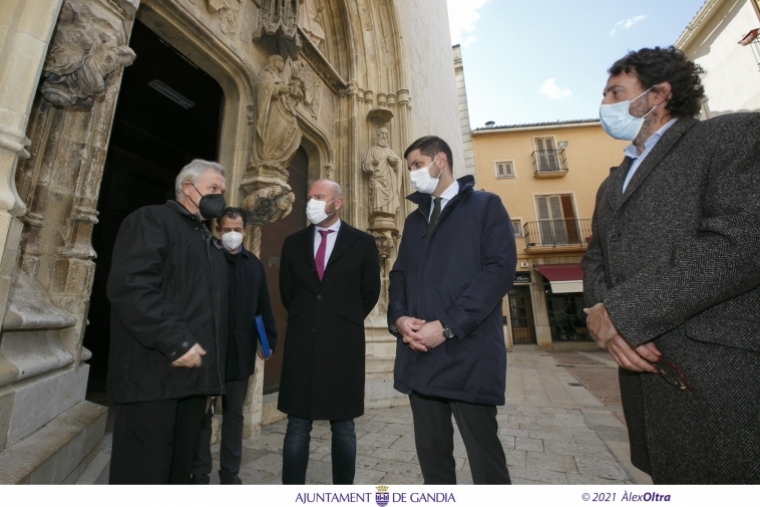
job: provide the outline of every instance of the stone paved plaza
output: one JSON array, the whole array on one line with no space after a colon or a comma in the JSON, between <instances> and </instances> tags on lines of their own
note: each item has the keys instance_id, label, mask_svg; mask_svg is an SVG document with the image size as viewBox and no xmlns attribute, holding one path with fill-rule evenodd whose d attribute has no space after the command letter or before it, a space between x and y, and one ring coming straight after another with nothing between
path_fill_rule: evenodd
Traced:
<instances>
[{"instance_id":1,"label":"stone paved plaza","mask_svg":"<svg viewBox=\"0 0 760 507\"><path fill-rule=\"evenodd\" d=\"M508 354L507 404L498 410L499 434L506 453L510 474L514 484L617 484L650 483L648 476L636 470L629 462L627 435L620 406L616 367L608 354L601 352L545 352L530 348L518 348ZM400 407L367 410L364 416L356 421L358 445L356 484L423 484L415 451L411 410L405 405ZM282 445L287 422L281 421L265 427L261 436L245 440L241 476L244 484L276 484L281 482ZM307 480L310 484L331 484L330 423L319 421L314 424ZM459 435L455 432L455 454L459 484L472 484L466 453ZM218 482L216 460L211 483ZM218 445L214 445L214 458L218 459Z\"/></svg>"}]
</instances>

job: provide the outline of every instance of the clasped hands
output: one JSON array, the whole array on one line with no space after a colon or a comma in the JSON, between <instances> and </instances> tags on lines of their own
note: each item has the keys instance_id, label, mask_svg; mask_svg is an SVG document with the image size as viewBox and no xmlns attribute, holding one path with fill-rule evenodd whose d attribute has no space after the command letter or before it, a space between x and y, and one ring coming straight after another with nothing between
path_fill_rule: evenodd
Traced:
<instances>
[{"instance_id":1,"label":"clasped hands","mask_svg":"<svg viewBox=\"0 0 760 507\"><path fill-rule=\"evenodd\" d=\"M408 316L404 316L397 319L394 324L402 336L403 342L408 345L411 349L421 352L425 352L442 344L445 340L443 333L443 327L439 320L428 322L424 320Z\"/></svg>"},{"instance_id":2,"label":"clasped hands","mask_svg":"<svg viewBox=\"0 0 760 507\"><path fill-rule=\"evenodd\" d=\"M590 334L600 348L608 350L620 367L631 371L657 373L657 368L652 364L660 360L661 353L653 342L649 342L634 349L619 333L611 319L603 303L598 303L591 308L585 308L584 311L587 315L586 323Z\"/></svg>"}]
</instances>

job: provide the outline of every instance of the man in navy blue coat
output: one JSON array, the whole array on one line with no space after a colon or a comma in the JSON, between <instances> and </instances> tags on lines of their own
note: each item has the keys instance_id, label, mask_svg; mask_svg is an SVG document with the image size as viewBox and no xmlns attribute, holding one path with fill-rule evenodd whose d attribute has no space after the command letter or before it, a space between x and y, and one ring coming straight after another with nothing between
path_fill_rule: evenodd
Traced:
<instances>
[{"instance_id":1,"label":"man in navy blue coat","mask_svg":"<svg viewBox=\"0 0 760 507\"><path fill-rule=\"evenodd\" d=\"M389 329L398 337L394 374L394 388L409 395L413 417L416 448L425 484L455 484L452 413L462 436L475 484L510 484L504 451L497 435L496 406L505 404L506 354L503 330L502 300L513 283L516 259L514 235L510 219L499 197L493 194L474 190L474 179L469 175L455 181L452 174L452 156L450 147L440 137L428 136L416 140L404 153L415 193L406 197L420 207L406 218L399 254L390 275Z\"/></svg>"}]
</instances>

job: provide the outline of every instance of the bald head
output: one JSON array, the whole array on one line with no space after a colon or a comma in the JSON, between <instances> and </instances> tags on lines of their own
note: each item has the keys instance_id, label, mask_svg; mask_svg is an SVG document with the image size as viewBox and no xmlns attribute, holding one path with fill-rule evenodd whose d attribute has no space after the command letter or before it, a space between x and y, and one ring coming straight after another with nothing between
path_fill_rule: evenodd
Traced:
<instances>
[{"instance_id":1,"label":"bald head","mask_svg":"<svg viewBox=\"0 0 760 507\"><path fill-rule=\"evenodd\" d=\"M324 227L328 227L335 223L339 219L340 211L344 203L342 187L334 181L326 179L321 179L312 183L307 194L307 199L312 200L323 201L327 203L325 207L325 212L329 215L327 219L317 225Z\"/></svg>"}]
</instances>

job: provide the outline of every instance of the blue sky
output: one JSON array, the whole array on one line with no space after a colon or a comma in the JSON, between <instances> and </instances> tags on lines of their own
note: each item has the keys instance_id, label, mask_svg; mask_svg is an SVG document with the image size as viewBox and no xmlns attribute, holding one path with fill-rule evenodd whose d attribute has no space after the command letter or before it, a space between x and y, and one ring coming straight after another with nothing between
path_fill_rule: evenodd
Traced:
<instances>
[{"instance_id":1,"label":"blue sky","mask_svg":"<svg viewBox=\"0 0 760 507\"><path fill-rule=\"evenodd\" d=\"M639 0L635 2L613 0L448 0L452 44L461 43L471 125L474 129L493 119L497 125L578 119L596 118L603 88L607 78L606 69L617 59L629 51L645 47L673 45L705 0Z\"/></svg>"}]
</instances>

